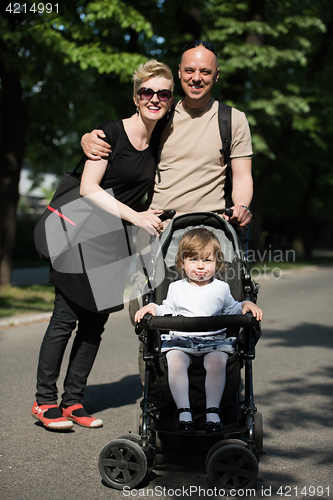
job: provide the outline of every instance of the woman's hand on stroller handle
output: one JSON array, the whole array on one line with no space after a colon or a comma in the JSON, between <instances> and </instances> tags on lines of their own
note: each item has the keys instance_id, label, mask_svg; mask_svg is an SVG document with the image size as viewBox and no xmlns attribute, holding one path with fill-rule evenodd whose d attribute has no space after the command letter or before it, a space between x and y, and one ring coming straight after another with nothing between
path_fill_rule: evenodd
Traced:
<instances>
[{"instance_id":1,"label":"woman's hand on stroller handle","mask_svg":"<svg viewBox=\"0 0 333 500\"><path fill-rule=\"evenodd\" d=\"M142 212L134 212L135 216L130 220L135 226L140 227L146 230L150 235L155 237L159 236L163 229L163 225L162 223L166 220L171 219L177 213L173 210L168 210L163 212L162 210L149 210Z\"/></svg>"},{"instance_id":2,"label":"woman's hand on stroller handle","mask_svg":"<svg viewBox=\"0 0 333 500\"><path fill-rule=\"evenodd\" d=\"M136 226L146 230L151 236L158 236L163 228L162 223L159 217L163 214L161 210L148 210L143 212L134 212L134 214L131 218L130 221Z\"/></svg>"}]
</instances>

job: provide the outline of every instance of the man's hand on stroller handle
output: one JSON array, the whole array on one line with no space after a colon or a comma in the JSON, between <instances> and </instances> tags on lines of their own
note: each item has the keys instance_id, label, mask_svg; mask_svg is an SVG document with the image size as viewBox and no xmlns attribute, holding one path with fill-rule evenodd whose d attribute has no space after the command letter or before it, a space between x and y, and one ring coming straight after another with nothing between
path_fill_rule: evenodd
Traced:
<instances>
[{"instance_id":1,"label":"man's hand on stroller handle","mask_svg":"<svg viewBox=\"0 0 333 500\"><path fill-rule=\"evenodd\" d=\"M251 312L253 316L253 317L257 319L257 321L261 321L263 317L263 312L257 305L250 301L245 300L245 301L242 302L242 313L245 314L248 312Z\"/></svg>"},{"instance_id":2,"label":"man's hand on stroller handle","mask_svg":"<svg viewBox=\"0 0 333 500\"><path fill-rule=\"evenodd\" d=\"M156 316L156 306L154 303L150 303L148 304L137 311L134 318L135 322L140 322L144 315L148 313L154 316Z\"/></svg>"},{"instance_id":3,"label":"man's hand on stroller handle","mask_svg":"<svg viewBox=\"0 0 333 500\"><path fill-rule=\"evenodd\" d=\"M249 224L252 218L252 215L250 210L247 206L243 205L236 205L232 207L227 209L226 209L222 216L224 219L242 227L244 227Z\"/></svg>"}]
</instances>

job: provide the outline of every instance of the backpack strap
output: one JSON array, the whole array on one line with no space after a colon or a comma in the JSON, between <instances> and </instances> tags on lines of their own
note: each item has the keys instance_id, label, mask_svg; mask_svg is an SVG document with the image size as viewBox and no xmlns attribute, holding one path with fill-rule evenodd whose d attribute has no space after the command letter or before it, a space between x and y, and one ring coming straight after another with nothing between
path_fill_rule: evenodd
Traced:
<instances>
[{"instance_id":1,"label":"backpack strap","mask_svg":"<svg viewBox=\"0 0 333 500\"><path fill-rule=\"evenodd\" d=\"M232 190L232 180L231 161L230 157L231 139L231 107L221 102L219 103L218 116L219 126L222 143L222 148L220 151L221 155L224 154L224 161L227 166L226 168L225 189L225 198L226 208L231 207L232 205L232 200L231 196Z\"/></svg>"},{"instance_id":2,"label":"backpack strap","mask_svg":"<svg viewBox=\"0 0 333 500\"><path fill-rule=\"evenodd\" d=\"M150 142L150 148L156 163L156 170L158 178L158 182L161 182L160 172L158 164L158 153L162 134L165 128L172 118L174 113L175 107L173 103L170 110L158 121L153 130ZM152 186L148 193L147 199L145 203L145 209L148 209L151 203L154 191L154 186Z\"/></svg>"},{"instance_id":3,"label":"backpack strap","mask_svg":"<svg viewBox=\"0 0 333 500\"><path fill-rule=\"evenodd\" d=\"M150 148L154 157L156 161L156 167L158 175L158 179L160 182L160 178L158 166L158 152L160 144L161 137L163 132L165 128L172 118L175 110L175 106L173 103L170 110L158 121L153 130L150 142Z\"/></svg>"}]
</instances>

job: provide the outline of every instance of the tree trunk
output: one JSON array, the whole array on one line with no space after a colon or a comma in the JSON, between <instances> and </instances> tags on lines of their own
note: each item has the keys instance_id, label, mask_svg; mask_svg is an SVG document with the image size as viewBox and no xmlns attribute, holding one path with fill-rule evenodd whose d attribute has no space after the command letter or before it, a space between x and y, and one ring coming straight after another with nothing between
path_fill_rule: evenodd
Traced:
<instances>
[{"instance_id":1,"label":"tree trunk","mask_svg":"<svg viewBox=\"0 0 333 500\"><path fill-rule=\"evenodd\" d=\"M317 170L316 165L313 165L311 169L311 173L309 177L308 184L303 197L301 204L301 211L302 217L301 222L302 234L302 238L304 246L304 255L305 259L310 260L312 259L313 243L313 225L314 223L313 218L311 221L311 206L312 194L316 189Z\"/></svg>"},{"instance_id":2,"label":"tree trunk","mask_svg":"<svg viewBox=\"0 0 333 500\"><path fill-rule=\"evenodd\" d=\"M1 121L2 137L0 147L0 287L9 284L12 264L12 256L15 240L16 216L17 205L19 197L19 185L20 173L22 166L24 154L27 125L27 115L25 106L22 97L22 91L20 83L20 76L17 70L12 70L8 68L0 61L0 74L2 90L1 95Z\"/></svg>"}]
</instances>

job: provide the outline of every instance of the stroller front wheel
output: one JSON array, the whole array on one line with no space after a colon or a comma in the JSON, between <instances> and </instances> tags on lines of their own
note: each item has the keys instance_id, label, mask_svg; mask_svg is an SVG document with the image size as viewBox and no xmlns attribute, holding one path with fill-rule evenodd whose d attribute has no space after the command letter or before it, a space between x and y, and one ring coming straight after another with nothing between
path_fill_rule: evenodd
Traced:
<instances>
[{"instance_id":1,"label":"stroller front wheel","mask_svg":"<svg viewBox=\"0 0 333 500\"><path fill-rule=\"evenodd\" d=\"M147 459L145 454L139 444L128 439L115 439L106 445L100 453L98 466L101 476L106 483L113 488L118 489L122 489L125 487L134 488L140 484L147 472Z\"/></svg>"},{"instance_id":2,"label":"stroller front wheel","mask_svg":"<svg viewBox=\"0 0 333 500\"><path fill-rule=\"evenodd\" d=\"M259 473L259 468L257 460L252 452L243 446L231 444L222 446L215 450L209 459L207 469L209 481L212 485L224 490L226 494L232 490L244 490L253 487L256 483Z\"/></svg>"},{"instance_id":3,"label":"stroller front wheel","mask_svg":"<svg viewBox=\"0 0 333 500\"><path fill-rule=\"evenodd\" d=\"M150 453L148 453L148 455L145 453L147 460L147 471L146 476L149 476L155 466L156 459L156 452L153 452L151 447L150 449ZM135 434L129 433L130 434L125 434L118 437L117 439L127 439L140 445L141 440L141 436Z\"/></svg>"},{"instance_id":4,"label":"stroller front wheel","mask_svg":"<svg viewBox=\"0 0 333 500\"><path fill-rule=\"evenodd\" d=\"M221 448L222 446L233 445L241 446L246 447L246 443L243 441L239 439L228 439L224 440L221 440L215 443L210 449L207 454L206 459L206 470L208 470L208 465L211 457L215 452L217 450Z\"/></svg>"}]
</instances>

